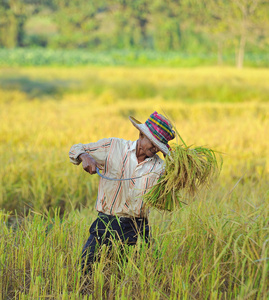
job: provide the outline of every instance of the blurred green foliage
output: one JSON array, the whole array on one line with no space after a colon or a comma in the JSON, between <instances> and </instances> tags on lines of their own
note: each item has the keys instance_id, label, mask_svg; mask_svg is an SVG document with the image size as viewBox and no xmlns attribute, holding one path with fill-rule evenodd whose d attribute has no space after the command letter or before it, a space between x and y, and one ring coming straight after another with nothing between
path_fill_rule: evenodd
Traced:
<instances>
[{"instance_id":1,"label":"blurred green foliage","mask_svg":"<svg viewBox=\"0 0 269 300\"><path fill-rule=\"evenodd\" d=\"M85 66L89 65L94 66L143 66L156 67L160 66L167 67L185 67L212 66L217 64L218 60L217 54L194 54L171 51L164 52L155 50L116 49L110 50L104 50L100 51L83 49L71 49L67 50L63 49L35 48L22 48L8 49L0 48L0 67L11 66L66 66L70 67L77 66ZM250 67L269 67L269 53L247 53L245 56L245 66ZM231 54L222 56L222 65L234 65L235 61L234 55Z\"/></svg>"},{"instance_id":2,"label":"blurred green foliage","mask_svg":"<svg viewBox=\"0 0 269 300\"><path fill-rule=\"evenodd\" d=\"M200 0L168 0L164 1L156 0L101 0L97 1L77 0L22 0L18 1L10 0L0 0L0 47L4 48L29 47L44 47L52 49L87 49L101 51L108 51L112 49L146 50L185 53L190 55L213 54L219 64L224 63L227 56L234 56L233 61L241 68L245 59L245 53L261 55L268 53L269 41L267 33L269 28L269 1L235 0ZM87 54L82 54L82 62ZM146 53L146 58L150 57Z\"/></svg>"}]
</instances>

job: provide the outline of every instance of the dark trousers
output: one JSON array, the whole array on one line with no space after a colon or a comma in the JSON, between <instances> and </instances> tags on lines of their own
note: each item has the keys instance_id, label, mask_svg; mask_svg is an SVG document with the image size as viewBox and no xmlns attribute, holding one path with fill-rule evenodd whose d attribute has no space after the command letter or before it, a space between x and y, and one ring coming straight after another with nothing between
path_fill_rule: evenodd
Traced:
<instances>
[{"instance_id":1,"label":"dark trousers","mask_svg":"<svg viewBox=\"0 0 269 300\"><path fill-rule=\"evenodd\" d=\"M112 245L111 240L118 240L125 244L130 245L135 245L137 241L139 234L148 244L149 238L149 227L147 219L141 218L125 218L119 217L119 218L101 213L99 213L98 218L94 221L89 230L90 235L87 241L82 250L81 263L82 270L85 272L89 271L93 262L98 260L97 255L98 248L103 245L107 245L111 249Z\"/></svg>"}]
</instances>

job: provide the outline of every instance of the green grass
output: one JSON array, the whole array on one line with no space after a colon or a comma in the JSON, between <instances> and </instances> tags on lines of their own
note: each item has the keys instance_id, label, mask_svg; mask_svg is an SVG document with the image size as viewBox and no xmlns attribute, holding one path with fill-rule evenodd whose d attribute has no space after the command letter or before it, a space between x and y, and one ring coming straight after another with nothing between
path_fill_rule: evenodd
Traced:
<instances>
[{"instance_id":1,"label":"green grass","mask_svg":"<svg viewBox=\"0 0 269 300\"><path fill-rule=\"evenodd\" d=\"M80 66L90 65L93 66L125 66L172 67L187 67L210 66L217 65L217 56L214 54L192 54L176 52L163 52L151 50L113 50L107 51L73 50L50 49L42 48L31 48L3 49L0 49L0 66ZM245 58L245 66L252 67L259 67L264 68L269 66L269 59L267 53L256 54L254 53L246 53ZM235 60L234 55L223 56L223 65L235 66Z\"/></svg>"}]
</instances>

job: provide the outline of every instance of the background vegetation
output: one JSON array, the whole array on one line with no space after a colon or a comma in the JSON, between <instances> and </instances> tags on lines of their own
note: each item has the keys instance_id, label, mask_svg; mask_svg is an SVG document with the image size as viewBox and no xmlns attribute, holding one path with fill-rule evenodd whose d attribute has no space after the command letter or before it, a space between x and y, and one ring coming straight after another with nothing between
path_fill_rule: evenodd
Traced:
<instances>
[{"instance_id":1,"label":"background vegetation","mask_svg":"<svg viewBox=\"0 0 269 300\"><path fill-rule=\"evenodd\" d=\"M78 61L92 60L86 52L107 51L114 49L120 49L129 50L131 57L135 50L150 50L145 57L160 56L159 52L173 51L173 57L176 53L180 61L185 57L197 55L203 60L208 59L209 63L216 62L220 64L236 64L239 69L243 67L246 52L248 61L253 62L253 57L257 57L264 62L268 62L269 41L268 37L269 21L269 1L259 0L169 0L164 1L158 0L109 0L90 1L84 0L0 0L0 47L12 49L17 47L59 49L87 49L83 53L84 60L74 59ZM40 55L48 58L41 58L42 64L51 56L50 51ZM4 60L10 60L10 51L2 52ZM79 56L78 52L71 52L70 56ZM254 64L260 66L256 60ZM56 53L56 57L62 55ZM116 59L118 63L122 59ZM72 63L72 59L67 60Z\"/></svg>"}]
</instances>

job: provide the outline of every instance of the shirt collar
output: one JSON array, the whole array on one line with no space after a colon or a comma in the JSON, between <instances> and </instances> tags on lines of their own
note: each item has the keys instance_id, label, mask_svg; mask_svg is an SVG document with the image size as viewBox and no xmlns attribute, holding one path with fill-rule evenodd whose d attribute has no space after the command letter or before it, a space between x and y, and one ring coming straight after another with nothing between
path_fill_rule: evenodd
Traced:
<instances>
[{"instance_id":1,"label":"shirt collar","mask_svg":"<svg viewBox=\"0 0 269 300\"><path fill-rule=\"evenodd\" d=\"M135 151L136 149L137 141L133 141L131 144L129 149L127 150L130 151Z\"/></svg>"}]
</instances>

